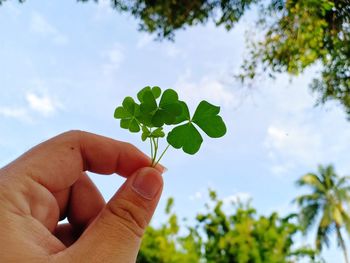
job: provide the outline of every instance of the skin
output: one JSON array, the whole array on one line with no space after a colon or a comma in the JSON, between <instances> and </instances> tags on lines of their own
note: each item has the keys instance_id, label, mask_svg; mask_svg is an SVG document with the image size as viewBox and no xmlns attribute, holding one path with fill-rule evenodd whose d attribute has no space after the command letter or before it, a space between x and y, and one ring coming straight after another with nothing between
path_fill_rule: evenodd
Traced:
<instances>
[{"instance_id":1,"label":"skin","mask_svg":"<svg viewBox=\"0 0 350 263\"><path fill-rule=\"evenodd\" d=\"M82 131L70 131L57 136L33 148L8 165L0 169L0 262L135 262L143 233L151 218L158 203L163 187L162 173L163 167L150 168L150 159L136 148L129 144ZM100 192L86 174L87 171L105 175L116 173L126 178L125 182L107 204ZM70 223L58 225L59 220L67 217Z\"/></svg>"}]
</instances>

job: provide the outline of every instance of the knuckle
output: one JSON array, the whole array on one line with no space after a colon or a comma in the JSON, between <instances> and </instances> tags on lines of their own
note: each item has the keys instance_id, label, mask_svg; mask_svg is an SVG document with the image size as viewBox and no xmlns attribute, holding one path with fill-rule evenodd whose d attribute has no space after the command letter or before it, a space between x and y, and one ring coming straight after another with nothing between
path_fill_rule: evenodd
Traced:
<instances>
[{"instance_id":1,"label":"knuckle","mask_svg":"<svg viewBox=\"0 0 350 263\"><path fill-rule=\"evenodd\" d=\"M132 152L137 151L139 151L139 149L135 146L132 144L128 142L122 142L123 144L123 148L129 148Z\"/></svg>"},{"instance_id":2,"label":"knuckle","mask_svg":"<svg viewBox=\"0 0 350 263\"><path fill-rule=\"evenodd\" d=\"M112 216L116 217L117 221L121 224L126 227L131 231L138 237L142 237L143 234L148 224L147 221L147 213L146 208L139 204L134 204L134 203L124 199L120 199L115 202L107 204L107 210Z\"/></svg>"},{"instance_id":3,"label":"knuckle","mask_svg":"<svg viewBox=\"0 0 350 263\"><path fill-rule=\"evenodd\" d=\"M66 137L72 139L79 139L82 135L83 137L83 134L84 132L80 130L70 130L61 134L62 137Z\"/></svg>"}]
</instances>

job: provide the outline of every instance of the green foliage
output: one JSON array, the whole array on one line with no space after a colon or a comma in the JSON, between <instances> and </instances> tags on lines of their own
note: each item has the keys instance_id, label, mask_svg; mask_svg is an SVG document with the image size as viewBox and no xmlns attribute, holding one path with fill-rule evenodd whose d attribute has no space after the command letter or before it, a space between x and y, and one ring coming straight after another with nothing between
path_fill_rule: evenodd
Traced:
<instances>
[{"instance_id":1,"label":"green foliage","mask_svg":"<svg viewBox=\"0 0 350 263\"><path fill-rule=\"evenodd\" d=\"M174 0L170 1L156 0L151 1L147 0L111 0L111 6L117 11L130 13L139 20L139 29L146 32L155 33L159 39L173 39L176 32L181 29L213 21L216 26L223 26L229 31L251 7L257 7L259 17L255 22L255 28L260 29L261 39L253 39L254 33L248 33L249 54L242 66L242 71L236 77L246 84L260 75L265 73L271 77L284 72L294 75L300 74L307 68L313 65L320 66L319 76L310 83L310 88L319 95L318 103L324 103L330 99L342 104L350 119L350 0L220 0L216 1L208 0ZM86 2L90 0L76 0L80 2ZM0 4L6 0L0 0ZM136 128L132 122L132 128Z\"/></svg>"},{"instance_id":2,"label":"green foliage","mask_svg":"<svg viewBox=\"0 0 350 263\"><path fill-rule=\"evenodd\" d=\"M150 140L151 148L152 166L155 166L160 160L170 145L177 149L182 148L185 153L192 154L197 153L203 141L203 139L197 127L201 129L211 138L218 138L224 136L226 132L226 127L224 122L219 115L220 108L205 101L200 102L192 118L191 117L188 107L184 101L180 101L177 92L172 89L168 89L163 92L158 86L152 87L147 86L137 93L138 103L131 97L127 97L123 100L122 105L115 108L114 117L120 120L120 127L135 133L142 131L141 137L142 141ZM164 130L165 126L171 126L176 125L168 134L166 139L169 144L157 160L157 156L159 145L159 138L163 138L166 135Z\"/></svg>"},{"instance_id":3,"label":"green foliage","mask_svg":"<svg viewBox=\"0 0 350 263\"><path fill-rule=\"evenodd\" d=\"M237 76L245 85L251 80L264 73L271 77L279 73L286 72L293 75L297 75L303 72L307 68L313 65L321 65L319 76L313 80L309 87L319 95L318 103L324 103L329 100L333 100L339 102L350 117L350 0L271 0L267 1L257 0L234 0L204 1L197 0L191 1L180 0L172 1L121 1L113 0L111 6L120 11L130 13L140 20L140 30L156 33L159 39L173 39L176 31L187 27L206 23L211 20L218 26L223 26L228 30L232 29L247 10L254 5L259 7L259 17L256 21L256 26L263 34L262 39L253 39L254 34L248 34L249 55L242 65L242 71Z\"/></svg>"},{"instance_id":4,"label":"green foliage","mask_svg":"<svg viewBox=\"0 0 350 263\"><path fill-rule=\"evenodd\" d=\"M149 226L146 230L136 262L141 263L183 263L181 262L192 263L199 262L200 256L201 239L196 232L192 229L189 230L189 234L182 238L179 234L180 228L176 214L171 212L174 200L169 198L166 207L166 213L168 216L168 221L157 228Z\"/></svg>"},{"instance_id":5,"label":"green foliage","mask_svg":"<svg viewBox=\"0 0 350 263\"><path fill-rule=\"evenodd\" d=\"M237 203L234 207L234 211L231 215L227 215L222 208L223 202L218 199L215 191L210 191L211 202L206 205L207 212L196 215L196 222L194 227L187 227L187 234L180 235L180 225L175 214L171 214L170 209L173 204L173 199L169 200L167 207L167 213L169 216L167 223L158 228L150 227L147 230L143 240L137 262L144 263L157 263L176 262L196 263L201 262L214 263L238 263L259 262L263 263L267 262L271 263L296 262L302 258L309 259L309 262L316 262L317 254L315 251L307 247L294 248L293 239L301 230L297 223L295 214L284 218L279 217L277 213L273 213L268 216L257 216L256 210L248 204Z\"/></svg>"},{"instance_id":6,"label":"green foliage","mask_svg":"<svg viewBox=\"0 0 350 263\"><path fill-rule=\"evenodd\" d=\"M294 200L300 206L300 221L305 233L318 221L316 241L316 248L321 251L324 244L329 247L329 239L331 234L336 233L338 244L343 250L346 262L349 262L348 256L343 237L342 230L343 228L350 236L350 177L339 177L335 172L333 166L330 165L326 167L320 166L319 165L318 174L310 173L303 175L297 182L297 186L307 186L311 189L311 193L299 196Z\"/></svg>"},{"instance_id":7,"label":"green foliage","mask_svg":"<svg viewBox=\"0 0 350 263\"><path fill-rule=\"evenodd\" d=\"M185 0L174 0L170 1L158 0L148 1L150 0L138 0L134 1L122 0L111 0L112 7L121 12L127 12L139 19L139 30L149 32L156 33L159 39L173 39L176 31L187 27L205 23L211 20L217 25L224 25L226 29L231 29L235 23L239 20L244 13L251 5L251 4L259 2L259 0L243 0L239 1L235 0L225 0L213 1L193 0L189 1ZM90 0L79 0L77 1L86 2Z\"/></svg>"},{"instance_id":8,"label":"green foliage","mask_svg":"<svg viewBox=\"0 0 350 263\"><path fill-rule=\"evenodd\" d=\"M271 0L269 4L260 8L260 19L256 22L262 32L266 32L261 40L248 39L250 46L250 54L243 64L242 73L238 76L244 83L263 73L267 73L272 77L277 73L286 72L294 75L298 75L311 65L321 65L320 76L310 84L311 89L319 94L319 103L323 103L329 100L334 100L343 105L349 117L350 115L350 0L336 0Z\"/></svg>"}]
</instances>

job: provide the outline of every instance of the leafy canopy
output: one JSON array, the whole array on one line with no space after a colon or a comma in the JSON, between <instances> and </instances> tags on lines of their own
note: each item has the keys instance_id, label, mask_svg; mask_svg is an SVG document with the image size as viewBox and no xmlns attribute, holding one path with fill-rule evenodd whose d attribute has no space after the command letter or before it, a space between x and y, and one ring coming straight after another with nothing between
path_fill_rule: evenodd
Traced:
<instances>
[{"instance_id":1,"label":"leafy canopy","mask_svg":"<svg viewBox=\"0 0 350 263\"><path fill-rule=\"evenodd\" d=\"M258 262L281 263L300 262L302 258L310 262L317 262L317 252L307 246L297 247L293 240L301 231L294 214L286 217L280 217L276 212L266 216L258 216L256 210L249 204L238 203L233 205L231 214L226 214L223 209L223 201L217 198L216 192L210 191L211 201L206 206L207 212L199 213L194 220L194 226L187 226L187 233L182 229L176 214L170 211L173 204L173 199L169 199L166 211L168 215L168 221L157 228L151 226L147 228L137 260L140 263L161 263L165 262L174 263L186 262L190 263L207 262L229 263L234 262Z\"/></svg>"},{"instance_id":2,"label":"leafy canopy","mask_svg":"<svg viewBox=\"0 0 350 263\"><path fill-rule=\"evenodd\" d=\"M258 11L258 17L253 28L259 32L246 34L249 52L242 66L242 71L235 76L245 84L249 84L259 76L265 75L273 77L280 73L288 73L292 75L297 75L302 73L311 66L316 66L320 68L318 75L310 84L310 88L318 94L318 103L324 103L332 99L342 105L350 118L350 0L220 0L216 1L208 0L194 0L190 1L182 0L169 1L157 0L153 1L139 0L134 1L120 0L111 0L111 4L117 11L130 13L139 20L139 29L146 32L155 33L159 39L174 39L178 30L212 21L217 26L223 26L230 31L246 12L253 7ZM262 37L254 38L257 34Z\"/></svg>"},{"instance_id":3,"label":"leafy canopy","mask_svg":"<svg viewBox=\"0 0 350 263\"><path fill-rule=\"evenodd\" d=\"M174 40L175 34L178 30L212 21L217 26L223 26L230 31L246 12L253 7L258 11L258 17L253 28L259 30L258 34L250 32L247 36L249 54L242 65L242 70L236 77L246 84L260 76L265 74L271 77L283 72L295 75L303 73L306 68L316 65L320 68L318 75L310 84L311 89L319 95L318 103L324 103L330 100L334 100L342 105L350 118L350 0L220 0L216 1L208 0L174 0L170 1L158 0L151 1L147 0L111 0L111 5L116 11L129 13L139 20L139 30L154 33L159 40L166 39ZM76 0L80 2L86 2L90 0ZM254 39L257 34L263 37ZM0 0L0 4L6 0Z\"/></svg>"},{"instance_id":4,"label":"leafy canopy","mask_svg":"<svg viewBox=\"0 0 350 263\"><path fill-rule=\"evenodd\" d=\"M120 127L135 133L142 131L141 137L142 141L150 140L151 146L152 165L156 165L162 157L168 147L164 151L157 160L157 155L159 144L158 139L165 137L165 126L175 126L167 135L166 139L169 144L178 150L182 148L185 153L194 154L198 152L203 141L200 131L202 131L212 138L218 138L226 135L226 127L222 118L218 115L220 111L220 107L213 105L206 101L201 101L197 107L192 118L186 102L180 100L176 91L172 89L167 89L163 92L158 86L152 87L147 86L139 91L137 95L138 103L131 97L127 97L123 100L122 105L115 108L114 117L120 120Z\"/></svg>"}]
</instances>

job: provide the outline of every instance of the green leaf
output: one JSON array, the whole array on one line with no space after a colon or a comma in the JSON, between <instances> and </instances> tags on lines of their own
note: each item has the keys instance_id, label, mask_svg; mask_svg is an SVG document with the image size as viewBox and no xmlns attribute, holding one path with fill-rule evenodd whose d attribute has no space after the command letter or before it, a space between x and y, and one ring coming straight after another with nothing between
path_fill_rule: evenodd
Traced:
<instances>
[{"instance_id":1,"label":"green leaf","mask_svg":"<svg viewBox=\"0 0 350 263\"><path fill-rule=\"evenodd\" d=\"M168 89L164 91L159 104L161 108L164 108L164 106L175 103L177 103L179 102L178 98L178 94L174 90L170 89Z\"/></svg>"},{"instance_id":2,"label":"green leaf","mask_svg":"<svg viewBox=\"0 0 350 263\"><path fill-rule=\"evenodd\" d=\"M182 109L181 114L176 117L174 124L178 124L182 122L187 120L190 121L190 115L189 110L187 104L183 101L179 101L179 103Z\"/></svg>"},{"instance_id":3,"label":"green leaf","mask_svg":"<svg viewBox=\"0 0 350 263\"><path fill-rule=\"evenodd\" d=\"M151 113L155 111L158 107L157 108L157 103L155 98L151 90L147 90L145 91L144 91L142 99L144 99L143 100L140 106L141 112L146 113Z\"/></svg>"},{"instance_id":4,"label":"green leaf","mask_svg":"<svg viewBox=\"0 0 350 263\"><path fill-rule=\"evenodd\" d=\"M184 152L188 153L189 154L195 154L199 149L203 141L202 137L195 127L194 127L192 123L187 123L176 127L168 134L167 139L168 143L174 147L174 148L178 149L182 148Z\"/></svg>"},{"instance_id":5,"label":"green leaf","mask_svg":"<svg viewBox=\"0 0 350 263\"><path fill-rule=\"evenodd\" d=\"M124 109L131 114L134 115L135 111L135 106L136 104L133 98L131 97L126 97L123 101L123 103L122 104Z\"/></svg>"},{"instance_id":6,"label":"green leaf","mask_svg":"<svg viewBox=\"0 0 350 263\"><path fill-rule=\"evenodd\" d=\"M149 113L145 113L141 111L140 114L137 115L137 118L140 123L148 127L153 127L152 121L153 115Z\"/></svg>"},{"instance_id":7,"label":"green leaf","mask_svg":"<svg viewBox=\"0 0 350 263\"><path fill-rule=\"evenodd\" d=\"M131 133L132 132L136 133L140 131L140 127L136 119L134 118L133 118L130 123L129 125L129 129Z\"/></svg>"},{"instance_id":8,"label":"green leaf","mask_svg":"<svg viewBox=\"0 0 350 263\"><path fill-rule=\"evenodd\" d=\"M116 108L114 114L114 118L119 119L128 118L132 117L132 114L125 109L121 106L120 106Z\"/></svg>"},{"instance_id":9,"label":"green leaf","mask_svg":"<svg viewBox=\"0 0 350 263\"><path fill-rule=\"evenodd\" d=\"M152 133L148 136L151 137L157 138L161 137L164 137L165 135L165 134L162 127L158 128L151 132Z\"/></svg>"},{"instance_id":10,"label":"green leaf","mask_svg":"<svg viewBox=\"0 0 350 263\"><path fill-rule=\"evenodd\" d=\"M150 131L146 126L142 126L142 133L141 137L142 141L145 141L150 135Z\"/></svg>"},{"instance_id":11,"label":"green leaf","mask_svg":"<svg viewBox=\"0 0 350 263\"><path fill-rule=\"evenodd\" d=\"M178 99L178 95L175 91L171 89L166 89L163 93L160 101L158 110L155 113L152 119L152 122L155 127L160 127L166 124L168 125L175 124L176 118L181 115L182 111L182 108L180 103Z\"/></svg>"},{"instance_id":12,"label":"green leaf","mask_svg":"<svg viewBox=\"0 0 350 263\"><path fill-rule=\"evenodd\" d=\"M137 95L137 97L141 103L145 101L144 100L143 97L145 92L147 91L151 91L155 99L159 98L161 94L161 89L157 86L155 86L151 88L150 86L146 86L146 87L139 91Z\"/></svg>"},{"instance_id":13,"label":"green leaf","mask_svg":"<svg viewBox=\"0 0 350 263\"><path fill-rule=\"evenodd\" d=\"M138 132L141 130L140 129L136 116L140 114L140 105L136 104L132 97L126 97L123 101L122 106L117 107L114 113L114 117L118 119L121 119L120 124L121 128L127 129L131 132Z\"/></svg>"},{"instance_id":14,"label":"green leaf","mask_svg":"<svg viewBox=\"0 0 350 263\"><path fill-rule=\"evenodd\" d=\"M143 101L143 96L145 91L151 91L151 88L148 86L145 87L138 92L137 95L138 100L142 103Z\"/></svg>"},{"instance_id":15,"label":"green leaf","mask_svg":"<svg viewBox=\"0 0 350 263\"><path fill-rule=\"evenodd\" d=\"M132 119L121 119L120 124L121 128L128 129L129 129L130 124L131 120Z\"/></svg>"},{"instance_id":16,"label":"green leaf","mask_svg":"<svg viewBox=\"0 0 350 263\"><path fill-rule=\"evenodd\" d=\"M152 117L152 121L151 121L153 126L158 127L159 127L163 126L165 122L164 119L164 112L163 114L162 110L157 110L153 116Z\"/></svg>"},{"instance_id":17,"label":"green leaf","mask_svg":"<svg viewBox=\"0 0 350 263\"><path fill-rule=\"evenodd\" d=\"M158 86L154 86L153 88L152 86L152 92L155 98L155 99L159 98L161 94L161 90Z\"/></svg>"},{"instance_id":18,"label":"green leaf","mask_svg":"<svg viewBox=\"0 0 350 263\"><path fill-rule=\"evenodd\" d=\"M136 133L140 131L140 127L138 123L135 118L131 118L133 119L121 119L120 124L121 128L127 129L131 132Z\"/></svg>"},{"instance_id":19,"label":"green leaf","mask_svg":"<svg viewBox=\"0 0 350 263\"><path fill-rule=\"evenodd\" d=\"M192 121L196 124L210 137L214 138L218 138L224 136L226 133L226 127L224 122L220 116L217 115L220 111L220 107L213 105L206 101L201 101L196 110L194 115L192 119Z\"/></svg>"}]
</instances>

